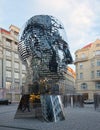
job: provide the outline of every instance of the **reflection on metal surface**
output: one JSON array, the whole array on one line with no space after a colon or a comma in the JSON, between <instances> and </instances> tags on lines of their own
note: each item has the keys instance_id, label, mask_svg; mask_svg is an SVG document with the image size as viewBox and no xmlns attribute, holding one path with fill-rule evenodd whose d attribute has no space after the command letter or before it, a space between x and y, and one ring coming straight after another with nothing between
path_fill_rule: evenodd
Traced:
<instances>
[{"instance_id":1,"label":"reflection on metal surface","mask_svg":"<svg viewBox=\"0 0 100 130\"><path fill-rule=\"evenodd\" d=\"M65 119L64 114L63 107L61 99L59 95L41 95L41 99L42 111L43 118L47 121L55 121L56 122L60 120L64 120Z\"/></svg>"},{"instance_id":2,"label":"reflection on metal surface","mask_svg":"<svg viewBox=\"0 0 100 130\"><path fill-rule=\"evenodd\" d=\"M40 120L42 119L43 121L43 119L48 122L48 121L52 122L54 121L56 122L60 120L64 120L65 119L64 114L63 107L61 99L59 95L35 95L25 94L27 95L23 95L21 99L20 103L18 107L18 109L16 113L15 118L27 118L31 117L40 119Z\"/></svg>"},{"instance_id":3,"label":"reflection on metal surface","mask_svg":"<svg viewBox=\"0 0 100 130\"><path fill-rule=\"evenodd\" d=\"M38 118L36 117L41 118L42 117L42 113L41 109L42 111L41 106L40 99L40 95L36 95L32 94L34 95L26 94L24 95L23 95L19 104L18 109L16 113L15 118L27 118L31 117Z\"/></svg>"},{"instance_id":4,"label":"reflection on metal surface","mask_svg":"<svg viewBox=\"0 0 100 130\"><path fill-rule=\"evenodd\" d=\"M67 64L71 64L73 62L69 49L68 44L66 40L64 28L62 24L55 18L53 16L45 15L36 15L28 20L25 25L21 33L20 37L20 41L18 45L18 47L19 55L22 61L26 66L27 71L26 82L25 86L24 86L22 91L23 95L19 106L23 104L22 102L24 101L26 102L26 108L20 108L22 107L19 107L17 112L26 112L27 107L28 112L30 113L31 111L29 108L29 104L32 109L33 112L34 108L35 104L33 100L32 104L30 100L31 95L35 96L35 102L38 103L36 102L40 103L38 108L41 109L40 115L47 121L55 121L62 120L64 119L64 115L62 103L60 97L61 92L59 90L59 83L58 85L59 80L63 80L65 78L64 76L64 72L66 69ZM39 99L36 99L36 98L39 94ZM15 117L17 117L19 113L17 113ZM36 115L36 111L35 114L31 114L32 115ZM37 106L36 109L37 110Z\"/></svg>"}]
</instances>

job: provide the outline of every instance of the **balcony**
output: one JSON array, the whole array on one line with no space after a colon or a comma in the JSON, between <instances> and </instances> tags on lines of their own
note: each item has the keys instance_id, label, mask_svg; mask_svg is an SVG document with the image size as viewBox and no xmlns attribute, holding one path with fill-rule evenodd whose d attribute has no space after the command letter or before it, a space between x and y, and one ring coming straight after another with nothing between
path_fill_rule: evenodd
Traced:
<instances>
[{"instance_id":1,"label":"balcony","mask_svg":"<svg viewBox=\"0 0 100 130\"><path fill-rule=\"evenodd\" d=\"M75 65L77 62L83 62L88 60L88 57L83 57L85 58L76 58L74 62Z\"/></svg>"},{"instance_id":2,"label":"balcony","mask_svg":"<svg viewBox=\"0 0 100 130\"><path fill-rule=\"evenodd\" d=\"M95 82L98 82L96 81L100 82L100 77L97 77L90 79Z\"/></svg>"},{"instance_id":3,"label":"balcony","mask_svg":"<svg viewBox=\"0 0 100 130\"><path fill-rule=\"evenodd\" d=\"M95 54L93 58L99 58L100 56L100 54L96 55Z\"/></svg>"}]
</instances>

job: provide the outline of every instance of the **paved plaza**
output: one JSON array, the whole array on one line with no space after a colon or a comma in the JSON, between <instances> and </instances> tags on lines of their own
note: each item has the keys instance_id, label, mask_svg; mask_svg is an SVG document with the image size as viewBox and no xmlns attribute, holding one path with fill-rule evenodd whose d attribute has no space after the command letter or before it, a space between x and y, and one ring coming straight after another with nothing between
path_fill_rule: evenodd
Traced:
<instances>
[{"instance_id":1,"label":"paved plaza","mask_svg":"<svg viewBox=\"0 0 100 130\"><path fill-rule=\"evenodd\" d=\"M12 104L8 105L0 105L0 130L100 130L100 111L95 111L93 105L87 105L83 108L73 108L69 107L65 108L65 110L66 120L58 122L50 122L52 123L43 122L39 120L31 118L27 119L14 119L14 116L16 112L18 105L16 104Z\"/></svg>"}]
</instances>

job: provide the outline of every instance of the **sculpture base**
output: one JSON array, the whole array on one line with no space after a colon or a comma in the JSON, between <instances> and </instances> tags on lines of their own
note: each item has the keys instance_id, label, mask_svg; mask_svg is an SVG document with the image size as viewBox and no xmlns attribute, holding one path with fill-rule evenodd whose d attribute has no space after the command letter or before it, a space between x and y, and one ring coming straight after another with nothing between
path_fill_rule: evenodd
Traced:
<instances>
[{"instance_id":1,"label":"sculpture base","mask_svg":"<svg viewBox=\"0 0 100 130\"><path fill-rule=\"evenodd\" d=\"M65 119L64 113L63 106L60 95L36 95L26 94L24 95L23 95L19 104L17 111L15 115L15 118L36 118L43 121L43 120L49 122L55 122L60 121Z\"/></svg>"}]
</instances>

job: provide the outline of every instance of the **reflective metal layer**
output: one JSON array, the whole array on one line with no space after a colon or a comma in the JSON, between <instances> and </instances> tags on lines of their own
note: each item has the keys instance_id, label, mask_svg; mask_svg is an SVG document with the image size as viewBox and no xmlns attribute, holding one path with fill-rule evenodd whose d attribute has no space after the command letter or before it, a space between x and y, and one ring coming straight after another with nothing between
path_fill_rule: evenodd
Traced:
<instances>
[{"instance_id":1,"label":"reflective metal layer","mask_svg":"<svg viewBox=\"0 0 100 130\"><path fill-rule=\"evenodd\" d=\"M64 115L62 102L59 94L61 94L59 87L60 88L58 81L66 79L65 78L65 73L67 64L71 64L73 62L69 49L64 28L61 22L52 16L46 15L36 15L29 19L26 23L20 35L20 41L18 45L18 47L19 55L22 61L26 66L27 72L26 79L26 83L22 91L23 95L17 112L18 112L15 117L17 117L19 112L25 112L27 107L28 115L31 112L29 108L29 104L32 108L32 112L34 108L33 106L37 102L36 96L40 96L38 100L39 106L40 112L43 118L47 121L55 121L62 120L64 119ZM30 96L31 96L34 95L33 97L34 101L30 102ZM26 103L25 104L24 107L22 102ZM36 111L34 115L36 115Z\"/></svg>"}]
</instances>

